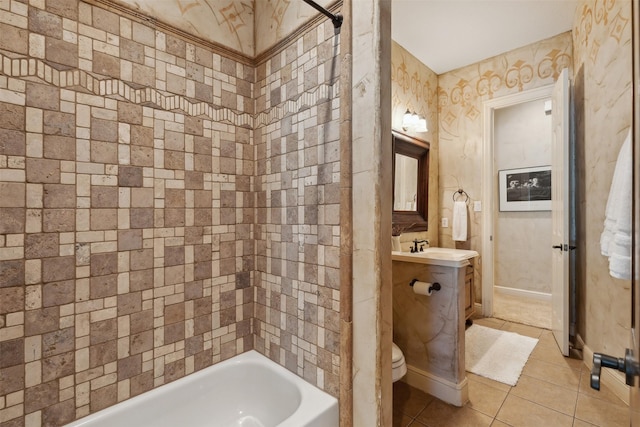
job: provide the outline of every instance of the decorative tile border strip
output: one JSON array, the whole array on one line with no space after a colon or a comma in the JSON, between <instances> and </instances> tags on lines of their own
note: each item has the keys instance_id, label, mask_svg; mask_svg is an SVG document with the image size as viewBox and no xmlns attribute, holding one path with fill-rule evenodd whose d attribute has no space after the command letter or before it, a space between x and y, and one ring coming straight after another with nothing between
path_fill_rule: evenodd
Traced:
<instances>
[{"instance_id":1,"label":"decorative tile border strip","mask_svg":"<svg viewBox=\"0 0 640 427\"><path fill-rule=\"evenodd\" d=\"M238 126L243 126L253 128L267 125L288 115L317 104L320 101L339 95L339 80L332 85L324 84L320 85L313 91L303 93L295 100L287 100L265 112L261 112L253 116L247 113L240 113L232 109L214 106L205 102L193 102L183 96L175 94L167 94L149 87L135 88L122 80L108 78L100 79L85 71L76 69L58 70L41 60L32 58L10 58L0 52L0 75L17 78L32 77L60 88L83 89L95 95L109 97L128 101L137 104L170 111L179 110L190 116L205 116L216 122L225 122Z\"/></svg>"},{"instance_id":2,"label":"decorative tile border strip","mask_svg":"<svg viewBox=\"0 0 640 427\"><path fill-rule=\"evenodd\" d=\"M254 117L254 128L267 125L283 118L291 114L295 114L303 109L316 105L318 102L331 99L339 96L339 82L337 81L332 85L323 84L316 87L314 91L306 92L302 94L295 100L287 100L265 112L258 113Z\"/></svg>"}]
</instances>

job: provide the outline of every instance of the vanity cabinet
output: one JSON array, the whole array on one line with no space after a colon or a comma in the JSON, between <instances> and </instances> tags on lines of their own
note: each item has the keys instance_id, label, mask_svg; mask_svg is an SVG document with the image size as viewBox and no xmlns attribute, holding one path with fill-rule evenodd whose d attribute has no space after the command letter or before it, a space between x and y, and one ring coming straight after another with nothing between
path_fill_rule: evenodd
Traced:
<instances>
[{"instance_id":1,"label":"vanity cabinet","mask_svg":"<svg viewBox=\"0 0 640 427\"><path fill-rule=\"evenodd\" d=\"M474 305L473 288L473 278L474 274L473 259L478 257L477 251L436 247L429 247L418 253L391 251L393 287L392 294L393 318L393 342L403 350L408 370L405 380L408 384L455 406L464 406L468 400L468 390L465 367L464 341L465 337L465 321L473 312ZM411 283L416 279L423 282L441 284L440 289L426 296L422 291L417 293Z\"/></svg>"},{"instance_id":2,"label":"vanity cabinet","mask_svg":"<svg viewBox=\"0 0 640 427\"><path fill-rule=\"evenodd\" d=\"M473 265L466 266L465 281L465 320L468 320L474 313L475 304L474 287L474 270Z\"/></svg>"}]
</instances>

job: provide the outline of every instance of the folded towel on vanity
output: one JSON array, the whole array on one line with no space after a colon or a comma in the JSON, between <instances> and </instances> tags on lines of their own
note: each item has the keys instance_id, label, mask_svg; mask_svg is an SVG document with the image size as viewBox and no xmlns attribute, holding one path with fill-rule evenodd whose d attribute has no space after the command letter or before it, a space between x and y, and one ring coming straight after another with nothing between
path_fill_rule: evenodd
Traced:
<instances>
[{"instance_id":1,"label":"folded towel on vanity","mask_svg":"<svg viewBox=\"0 0 640 427\"><path fill-rule=\"evenodd\" d=\"M632 205L632 158L631 131L630 131L620 150L617 160L606 208L604 226L600 241L602 255L609 257L610 276L621 279L631 279L631 227Z\"/></svg>"},{"instance_id":2,"label":"folded towel on vanity","mask_svg":"<svg viewBox=\"0 0 640 427\"><path fill-rule=\"evenodd\" d=\"M460 200L454 202L453 210L452 231L452 237L454 241L467 241L467 206L465 201Z\"/></svg>"}]
</instances>

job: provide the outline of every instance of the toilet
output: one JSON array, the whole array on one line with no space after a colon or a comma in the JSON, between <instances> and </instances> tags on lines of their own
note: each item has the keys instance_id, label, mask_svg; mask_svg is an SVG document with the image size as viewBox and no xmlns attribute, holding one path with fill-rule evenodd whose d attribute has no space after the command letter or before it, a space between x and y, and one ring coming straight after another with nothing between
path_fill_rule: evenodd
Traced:
<instances>
[{"instance_id":1,"label":"toilet","mask_svg":"<svg viewBox=\"0 0 640 427\"><path fill-rule=\"evenodd\" d=\"M402 378L406 374L407 370L405 359L403 353L399 347L394 343L392 343L392 381L395 382Z\"/></svg>"}]
</instances>

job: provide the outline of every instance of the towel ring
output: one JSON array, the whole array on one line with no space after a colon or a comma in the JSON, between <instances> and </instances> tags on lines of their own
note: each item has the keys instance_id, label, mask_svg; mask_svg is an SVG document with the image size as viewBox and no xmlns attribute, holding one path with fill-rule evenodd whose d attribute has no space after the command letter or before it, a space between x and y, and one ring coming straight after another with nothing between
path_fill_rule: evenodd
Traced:
<instances>
[{"instance_id":1,"label":"towel ring","mask_svg":"<svg viewBox=\"0 0 640 427\"><path fill-rule=\"evenodd\" d=\"M460 189L457 190L457 191L453 193L452 197L454 202L458 201L464 194L464 198L465 196L464 202L468 204L469 200L470 199L468 195L464 190Z\"/></svg>"}]
</instances>

